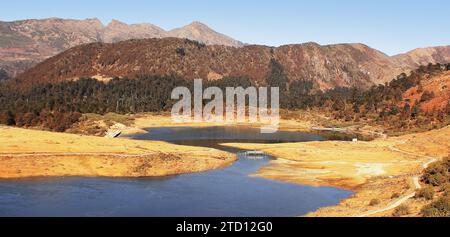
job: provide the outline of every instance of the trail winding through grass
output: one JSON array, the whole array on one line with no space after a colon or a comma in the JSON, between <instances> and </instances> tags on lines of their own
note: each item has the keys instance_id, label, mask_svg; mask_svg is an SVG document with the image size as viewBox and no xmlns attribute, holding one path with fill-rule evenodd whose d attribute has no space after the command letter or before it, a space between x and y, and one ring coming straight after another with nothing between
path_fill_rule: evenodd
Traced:
<instances>
[{"instance_id":1,"label":"trail winding through grass","mask_svg":"<svg viewBox=\"0 0 450 237\"><path fill-rule=\"evenodd\" d=\"M397 208L408 200L412 198L416 195L417 190L422 188L422 187L419 181L421 176L417 175L411 178L411 180L415 188L403 196L397 199L390 203L385 207L369 211L360 215L356 216L357 217L368 217L381 213ZM398 152L406 155L415 156L420 158L424 158L430 160L425 163L421 166L425 169L429 167L429 165L437 161L439 159L435 157L434 157L415 154L410 152L399 149L393 146L389 146L389 149L395 152Z\"/></svg>"}]
</instances>

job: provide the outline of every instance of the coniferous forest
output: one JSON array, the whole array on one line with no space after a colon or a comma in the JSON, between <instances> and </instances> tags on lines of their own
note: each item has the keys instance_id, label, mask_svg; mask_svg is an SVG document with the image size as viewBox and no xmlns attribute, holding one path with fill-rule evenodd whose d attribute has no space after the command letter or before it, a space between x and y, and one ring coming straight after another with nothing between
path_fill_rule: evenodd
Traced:
<instances>
[{"instance_id":1,"label":"coniferous forest","mask_svg":"<svg viewBox=\"0 0 450 237\"><path fill-rule=\"evenodd\" d=\"M56 84L37 85L30 90L22 91L15 90L10 84L3 82L0 91L0 123L22 127L35 126L41 126L56 131L64 131L79 120L82 114L87 113L105 114L110 112L122 114L149 112L169 111L175 102L170 98L172 90L176 87L183 86L193 89L193 81L185 80L172 76L152 76L133 79L113 79L107 83L88 78ZM414 126L414 123L445 123L450 114L450 104L438 111L424 112L420 110L420 104L434 98L433 93L424 92L420 101L405 101L402 95L410 88L419 86L425 75L435 74L450 69L450 65L435 65L423 66L409 75L402 74L388 84L375 86L369 89L355 88L338 88L323 92L318 90L312 81L297 80L290 82L284 73L282 66L275 61L271 61L271 70L266 80L266 86L280 86L280 96L281 108L292 110L320 109L337 119L348 121L356 121L370 118L381 123L389 123L399 127ZM252 81L243 77L230 77L219 80L203 82L204 87L216 86L221 88L241 86L245 88L253 85Z\"/></svg>"}]
</instances>

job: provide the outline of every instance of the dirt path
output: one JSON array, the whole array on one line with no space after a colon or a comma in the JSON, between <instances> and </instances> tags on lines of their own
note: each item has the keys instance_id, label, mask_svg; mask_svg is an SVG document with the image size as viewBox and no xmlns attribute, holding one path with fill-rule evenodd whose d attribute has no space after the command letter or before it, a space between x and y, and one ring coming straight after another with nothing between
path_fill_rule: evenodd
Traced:
<instances>
[{"instance_id":1,"label":"dirt path","mask_svg":"<svg viewBox=\"0 0 450 237\"><path fill-rule=\"evenodd\" d=\"M414 190L413 190L401 197L392 202L385 207L369 211L360 215L356 216L357 217L368 217L394 209L401 205L408 200L416 195L416 191L422 188L420 183L419 181L420 177L418 175L411 177L411 180L414 186ZM426 169L431 164L437 161L439 159L435 157L434 157L415 154L410 152L399 149L393 146L389 146L389 149L393 151L401 153L406 155L415 156L421 158L425 158L430 160L423 164L423 168Z\"/></svg>"}]
</instances>

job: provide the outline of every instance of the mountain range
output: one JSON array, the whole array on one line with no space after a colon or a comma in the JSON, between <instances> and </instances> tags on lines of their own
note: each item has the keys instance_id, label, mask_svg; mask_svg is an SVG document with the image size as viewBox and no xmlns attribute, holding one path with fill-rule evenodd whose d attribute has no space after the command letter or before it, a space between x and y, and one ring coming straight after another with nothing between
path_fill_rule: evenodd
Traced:
<instances>
[{"instance_id":1,"label":"mountain range","mask_svg":"<svg viewBox=\"0 0 450 237\"><path fill-rule=\"evenodd\" d=\"M318 89L325 90L338 87L346 87L355 86L368 88L373 85L387 83L401 73L412 71L422 64L450 62L449 47L444 47L440 50L425 49L419 53L400 55L391 57L379 51L362 44L347 44L327 45L323 46L315 43L310 43L272 47L256 45L250 45L239 48L219 45L206 45L190 40L174 38L130 40L111 44L105 43L94 43L74 47L41 63L20 75L16 78L21 84L29 86L44 83L56 83L67 80L74 80L84 77L93 77L103 81L116 77L134 78L145 75L173 75L186 79L193 79L198 78L216 80L225 77L247 77L259 85L264 85L265 81L271 70L272 62L279 64L287 78L289 82L301 80L312 81Z\"/></svg>"},{"instance_id":2,"label":"mountain range","mask_svg":"<svg viewBox=\"0 0 450 237\"><path fill-rule=\"evenodd\" d=\"M38 20L25 20L10 22L4 22L0 21L0 70L6 72L10 77L14 77L25 70L46 59L68 49L78 45L96 42L113 43L130 39L159 38L171 37L186 38L204 43L210 45L216 44L237 47L243 46L244 44L225 35L219 33L211 29L207 26L199 22L194 22L184 27L168 31L154 25L146 23L142 24L133 24L129 25L116 20L114 20L105 27L100 20L96 19L77 20L53 18Z\"/></svg>"},{"instance_id":3,"label":"mountain range","mask_svg":"<svg viewBox=\"0 0 450 237\"><path fill-rule=\"evenodd\" d=\"M401 73L406 73L423 65L450 62L450 46L417 49L400 55L390 56L363 44L348 44L320 45L316 43L293 44L276 47L257 45L247 45L215 31L200 22L194 22L187 26L169 31L164 30L152 24L136 24L130 25L114 20L105 27L98 19L74 20L52 18L41 20L28 20L12 22L0 22L0 79L15 77L24 88L43 83L55 83L67 80L75 80L82 77L93 77L103 81L116 77L134 78L144 75L173 75L186 79L200 78L214 80L229 76L249 78L257 84L264 85L266 78L270 71L272 62L276 62L281 66L289 81L305 80L313 82L317 89L324 90L339 87L348 87L352 86L367 87L388 82Z\"/></svg>"}]
</instances>

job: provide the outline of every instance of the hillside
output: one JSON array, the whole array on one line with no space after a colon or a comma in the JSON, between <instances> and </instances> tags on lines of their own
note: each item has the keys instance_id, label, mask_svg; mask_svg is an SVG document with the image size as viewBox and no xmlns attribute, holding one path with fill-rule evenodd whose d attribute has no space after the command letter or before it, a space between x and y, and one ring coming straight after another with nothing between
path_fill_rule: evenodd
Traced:
<instances>
[{"instance_id":1,"label":"hillside","mask_svg":"<svg viewBox=\"0 0 450 237\"><path fill-rule=\"evenodd\" d=\"M195 40L204 43L208 45L222 45L227 46L240 47L244 45L242 43L232 38L217 32L211 29L206 25L200 22L194 22L190 24L181 28L174 29L168 32L167 31L167 36L172 37Z\"/></svg>"},{"instance_id":2,"label":"hillside","mask_svg":"<svg viewBox=\"0 0 450 237\"><path fill-rule=\"evenodd\" d=\"M297 45L288 45L275 48L260 46L248 46L243 49L231 49L223 46L241 47L245 44L217 32L200 22L194 22L186 26L168 31L148 23L130 25L113 19L106 27L97 19L76 20L53 18L39 20L28 20L9 22L0 22L0 69L2 79L13 78L44 60L77 46L93 43L119 43L130 39L175 38L185 38L200 42L213 47L209 47L192 50L188 47L188 53L182 51L185 47L178 41L170 39L161 43L154 41L136 41L114 45L85 46L69 52L77 54L76 50L85 51L93 47L100 47L101 55L112 55L117 62L111 63L109 59L104 61L106 67L95 65L95 69L85 68L70 69L71 73L67 73L67 68L58 68L57 78L53 75L43 75L49 77L43 82L75 78L82 76L93 76L102 74L107 77L122 76L132 77L137 74L164 75L169 74L182 75L187 78L198 77L214 79L229 75L247 76L258 82L264 81L260 79L268 72L268 63L272 58L282 64L290 80L314 80L320 89L326 89L342 86L358 85L365 86L386 82L402 72L408 72L422 65L450 62L450 46L417 49L407 53L390 57L376 50L360 44L347 44L323 46L312 43ZM135 50L139 59L145 59L145 67L135 60L126 65L115 50L121 49ZM179 60L173 52L174 47L179 50L177 54L183 54L183 60ZM130 58L130 52L125 52L123 57ZM152 59L153 56L163 56L160 60ZM145 50L146 55L137 50ZM111 69L112 73L102 73ZM90 61L87 66L94 67ZM63 57L71 53L65 53Z\"/></svg>"},{"instance_id":3,"label":"hillside","mask_svg":"<svg viewBox=\"0 0 450 237\"><path fill-rule=\"evenodd\" d=\"M117 20L112 20L109 24L100 31L101 38L100 42L111 43L118 42L134 38L138 39L149 38L160 38L167 37L167 33L161 28L157 26L150 24L146 23L142 24L133 24L129 25L125 23L121 22Z\"/></svg>"},{"instance_id":4,"label":"hillside","mask_svg":"<svg viewBox=\"0 0 450 237\"><path fill-rule=\"evenodd\" d=\"M0 21L0 68L6 71L11 77L15 76L29 68L46 59L70 48L83 44L97 42L104 42L109 43L132 39L176 37L186 38L203 42L207 44L215 44L239 47L243 45L242 43L222 34L216 32L203 24L196 22L182 28L171 31L166 31L158 27L148 23L140 24L133 24L129 25L116 20L114 20L105 27L98 19L77 20L53 18L38 20L26 20L10 22L4 22Z\"/></svg>"},{"instance_id":5,"label":"hillside","mask_svg":"<svg viewBox=\"0 0 450 237\"><path fill-rule=\"evenodd\" d=\"M385 84L363 89L357 87L332 89L324 92L318 91L313 82L303 81L293 81L288 83L281 65L271 59L268 74L263 83L273 86L283 86L284 81L288 86L281 89L280 107L289 110L314 110L331 119L345 123L370 124L382 127L390 134L403 133L413 131L423 131L450 125L449 80L450 64L422 66L408 74L401 74L395 79ZM56 131L64 131L80 120L82 114L97 114L116 113L121 114L170 111L175 101L170 98L173 88L180 86L193 87L193 80L187 80L174 76L136 76L136 78L114 78L105 83L106 77L88 78L73 80L48 81L54 83L44 84L41 79L32 84L34 80L20 79L16 82L26 90L18 90L5 83L0 89L0 123L22 127L32 127L41 126ZM241 86L246 87L259 83L244 77L226 77L204 82L204 87L216 86L220 88ZM82 69L89 68L82 65L96 55L82 54L87 58L81 58L76 54L74 58L81 60L72 65L80 64ZM52 75L42 71L35 71L38 76L29 78L48 78L39 75ZM55 59L55 63L65 63L64 59ZM52 72L53 64L44 69ZM87 76L91 71L83 71ZM195 44L189 41L185 44ZM96 43L97 49L102 49ZM91 49L87 52L97 52ZM70 69L76 70L76 66Z\"/></svg>"},{"instance_id":6,"label":"hillside","mask_svg":"<svg viewBox=\"0 0 450 237\"><path fill-rule=\"evenodd\" d=\"M431 113L435 111L439 111L445 109L449 105L450 101L450 71L441 72L428 75L416 86L410 89L403 94L404 101L413 105L413 106L418 103L422 111L426 112Z\"/></svg>"},{"instance_id":7,"label":"hillside","mask_svg":"<svg viewBox=\"0 0 450 237\"><path fill-rule=\"evenodd\" d=\"M387 55L361 44L346 44L322 46L314 43L282 46L278 48L254 45L239 48L216 45L205 45L192 41L173 38L159 39L131 40L112 44L96 43L75 47L43 62L18 77L18 82L25 88L35 84L53 83L85 77L98 77L105 78L122 77L135 78L140 75L153 76L174 75L186 79L202 78L215 80L230 76L247 77L257 84L263 85L271 69L271 62L275 62L281 66L289 81L312 81L317 88L324 90L332 88L354 86L365 87L375 84L384 83L390 80L402 72Z\"/></svg>"},{"instance_id":8,"label":"hillside","mask_svg":"<svg viewBox=\"0 0 450 237\"><path fill-rule=\"evenodd\" d=\"M421 48L413 50L404 54L393 56L393 60L401 66L409 68L413 68L417 67L421 65L434 64L440 63L441 64L450 63L450 46L440 46L442 47L437 47Z\"/></svg>"}]
</instances>

